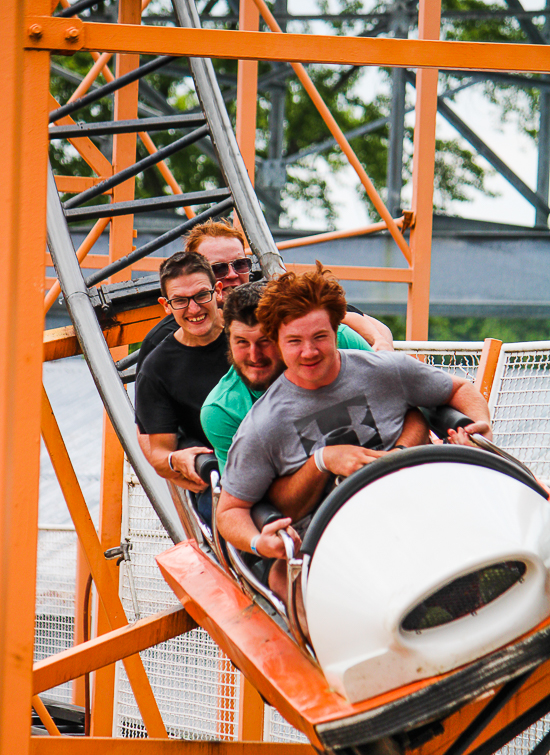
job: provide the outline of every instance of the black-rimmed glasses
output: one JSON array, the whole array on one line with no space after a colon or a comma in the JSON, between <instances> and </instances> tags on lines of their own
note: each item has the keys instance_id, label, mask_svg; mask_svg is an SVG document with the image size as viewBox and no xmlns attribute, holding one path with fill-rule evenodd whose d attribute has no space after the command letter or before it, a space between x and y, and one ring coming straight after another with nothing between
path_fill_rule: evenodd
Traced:
<instances>
[{"instance_id":1,"label":"black-rimmed glasses","mask_svg":"<svg viewBox=\"0 0 550 755\"><path fill-rule=\"evenodd\" d=\"M189 297L174 297L171 299L165 301L175 310L180 310L188 308L191 300L192 300L198 305L209 303L212 299L215 291L215 289L201 291L194 295Z\"/></svg>"},{"instance_id":2,"label":"black-rimmed glasses","mask_svg":"<svg viewBox=\"0 0 550 755\"><path fill-rule=\"evenodd\" d=\"M236 274L244 274L250 272L252 265L252 263L250 259L243 257L226 263L226 262L215 263L211 265L212 269L217 280L221 280L229 274L229 267L231 266L233 270Z\"/></svg>"}]
</instances>

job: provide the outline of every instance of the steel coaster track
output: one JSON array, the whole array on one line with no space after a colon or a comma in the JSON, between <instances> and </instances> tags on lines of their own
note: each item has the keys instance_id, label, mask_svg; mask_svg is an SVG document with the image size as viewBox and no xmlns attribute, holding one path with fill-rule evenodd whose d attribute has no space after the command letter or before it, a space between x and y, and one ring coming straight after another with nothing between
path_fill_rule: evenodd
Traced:
<instances>
[{"instance_id":1,"label":"steel coaster track","mask_svg":"<svg viewBox=\"0 0 550 755\"><path fill-rule=\"evenodd\" d=\"M98 294L88 289L167 244L201 222L235 209L253 253L258 261L264 276L270 278L284 271L284 266L260 207L238 147L211 60L190 59L190 66L203 112L128 121L50 127L50 138L62 138L176 128L194 129L171 144L62 204L51 169L48 184L48 245L65 300L80 346L109 417L129 460L164 527L175 544L186 538L166 487L145 459L137 443L133 408L122 382L121 373L138 359L134 353L115 366L96 314ZM212 203L208 209L122 258L85 278L78 262L68 226L68 221L126 214L208 202ZM227 188L131 202L77 208L84 203L206 136L210 137ZM103 86L95 88L90 94L53 112L49 118L53 122L159 68L171 60L168 56L162 56ZM174 0L174 8L182 26L201 27L193 0ZM144 288L155 287L148 278Z\"/></svg>"}]
</instances>

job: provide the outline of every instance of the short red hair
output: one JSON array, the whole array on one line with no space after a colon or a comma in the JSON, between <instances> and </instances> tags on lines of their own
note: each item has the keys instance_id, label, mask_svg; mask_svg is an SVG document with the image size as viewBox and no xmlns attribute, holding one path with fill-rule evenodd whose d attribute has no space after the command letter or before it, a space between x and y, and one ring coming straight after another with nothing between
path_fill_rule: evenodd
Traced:
<instances>
[{"instance_id":1,"label":"short red hair","mask_svg":"<svg viewBox=\"0 0 550 755\"><path fill-rule=\"evenodd\" d=\"M281 325L302 317L317 309L322 309L328 313L332 328L335 332L346 315L347 305L343 288L329 270L324 269L320 262L316 260L316 271L297 275L289 271L267 284L256 311L256 316L266 336L276 342Z\"/></svg>"},{"instance_id":2,"label":"short red hair","mask_svg":"<svg viewBox=\"0 0 550 755\"><path fill-rule=\"evenodd\" d=\"M240 228L232 226L230 222L225 219L218 221L214 221L210 219L204 223L195 226L184 238L186 252L199 252L198 247L205 238L237 238L245 248L245 236Z\"/></svg>"}]
</instances>

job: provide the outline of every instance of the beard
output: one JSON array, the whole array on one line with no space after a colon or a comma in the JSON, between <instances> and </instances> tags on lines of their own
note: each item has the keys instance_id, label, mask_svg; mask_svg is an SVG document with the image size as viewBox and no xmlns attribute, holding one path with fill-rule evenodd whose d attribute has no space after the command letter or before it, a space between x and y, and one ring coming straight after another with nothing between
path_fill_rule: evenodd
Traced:
<instances>
[{"instance_id":1,"label":"beard","mask_svg":"<svg viewBox=\"0 0 550 755\"><path fill-rule=\"evenodd\" d=\"M266 366L269 364L273 364L273 371L268 378L260 381L252 381L244 374L242 370L235 362L230 349L228 349L228 360L235 370L243 382L250 390L257 391L266 391L284 371L286 368L285 364L281 361L277 364L270 360L266 360L259 365L262 366Z\"/></svg>"}]
</instances>

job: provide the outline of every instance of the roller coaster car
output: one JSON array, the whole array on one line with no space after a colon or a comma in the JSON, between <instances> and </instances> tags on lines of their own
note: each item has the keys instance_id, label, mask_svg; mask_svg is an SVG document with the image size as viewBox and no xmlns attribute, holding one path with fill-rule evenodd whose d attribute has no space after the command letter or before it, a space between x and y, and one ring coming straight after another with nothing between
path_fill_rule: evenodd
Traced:
<instances>
[{"instance_id":1,"label":"roller coaster car","mask_svg":"<svg viewBox=\"0 0 550 755\"><path fill-rule=\"evenodd\" d=\"M361 747L379 735L395 734L437 720L491 686L513 678L550 657L547 626L550 613L550 510L547 491L520 463L486 450L454 445L435 445L409 449L382 457L341 482L317 509L298 555L293 554L291 539L283 532L288 564L288 597L285 605L256 579L250 557L221 542L214 525L211 532L203 522L199 528L228 576L238 581L244 591L265 606L267 600L302 651L321 668L331 692L342 696L355 712L353 736L348 724L333 721L316 729L323 745L332 751L347 752L345 746ZM382 705L378 729L370 710L367 728L360 726L361 710L390 693L393 700L401 700L390 724L380 722L387 714L387 705ZM214 492L214 519L220 484L212 454L202 459L204 479L210 479ZM282 515L265 504L257 504L252 513L258 527ZM300 582L308 628L301 628L297 619L296 600ZM192 537L195 533L189 523L197 515L188 509L186 527ZM425 680L420 697L415 682Z\"/></svg>"}]
</instances>

